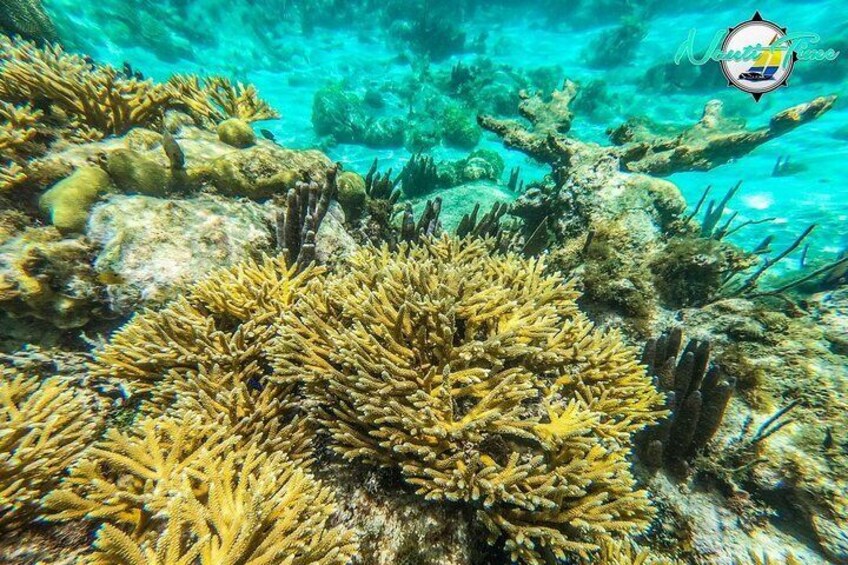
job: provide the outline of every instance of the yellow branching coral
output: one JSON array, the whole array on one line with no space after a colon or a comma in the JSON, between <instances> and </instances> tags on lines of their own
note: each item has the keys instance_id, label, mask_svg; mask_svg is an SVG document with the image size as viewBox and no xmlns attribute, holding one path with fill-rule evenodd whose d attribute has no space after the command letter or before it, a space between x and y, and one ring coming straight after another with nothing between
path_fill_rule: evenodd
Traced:
<instances>
[{"instance_id":1,"label":"yellow branching coral","mask_svg":"<svg viewBox=\"0 0 848 565\"><path fill-rule=\"evenodd\" d=\"M801 561L796 558L792 553L788 553L782 558L777 558L767 553L761 554L750 550L750 561L737 560L739 565L801 565Z\"/></svg>"},{"instance_id":2,"label":"yellow branching coral","mask_svg":"<svg viewBox=\"0 0 848 565\"><path fill-rule=\"evenodd\" d=\"M606 540L601 544L601 548L597 555L592 555L586 564L599 565L676 565L680 562L667 558L654 556L649 550L636 546L628 540Z\"/></svg>"},{"instance_id":3,"label":"yellow branching coral","mask_svg":"<svg viewBox=\"0 0 848 565\"><path fill-rule=\"evenodd\" d=\"M215 76L202 78L192 75L175 75L168 83L174 90L179 104L200 124L206 126L217 124L229 118L238 118L248 122L279 118L279 114L265 101L260 98L255 87L238 82L234 83L224 77Z\"/></svg>"},{"instance_id":4,"label":"yellow branching coral","mask_svg":"<svg viewBox=\"0 0 848 565\"><path fill-rule=\"evenodd\" d=\"M169 500L169 493L182 486L187 477L193 488L204 489L208 471L217 465L216 456L233 446L235 438L227 437L226 430L210 431L202 428L211 426L196 417L188 417L182 421L167 419L148 419L141 423L136 431L128 434L110 428L104 439L88 450L83 458L74 465L61 487L49 493L43 500L53 519L60 520L84 518L97 521L102 520L125 527L140 536L147 532L155 516L164 510Z\"/></svg>"},{"instance_id":5,"label":"yellow branching coral","mask_svg":"<svg viewBox=\"0 0 848 565\"><path fill-rule=\"evenodd\" d=\"M102 522L91 563L156 564L287 563L345 564L355 549L350 533L327 525L334 508L331 492L281 453L271 454L254 446L233 450L233 441L221 434L197 434L198 419L178 422L161 419L145 421L139 435L125 435L115 432L88 454L89 458L77 465L64 487L46 497L45 504L56 511L55 519L85 518Z\"/></svg>"},{"instance_id":6,"label":"yellow branching coral","mask_svg":"<svg viewBox=\"0 0 848 565\"><path fill-rule=\"evenodd\" d=\"M41 48L30 42L0 37L0 98L10 102L19 102L38 99L46 99L83 125L104 135L121 134L138 125L148 125L158 119L168 106L173 96L172 90L167 86L125 77L108 65L94 66L83 57L65 52L61 47L54 45Z\"/></svg>"},{"instance_id":7,"label":"yellow branching coral","mask_svg":"<svg viewBox=\"0 0 848 565\"><path fill-rule=\"evenodd\" d=\"M287 311L306 283L321 271L313 268L300 273L287 267L283 258L267 258L259 262L249 261L235 268L221 270L189 289L186 296L175 301L165 309L140 313L121 329L97 355L92 372L95 377L121 380L131 390L149 393L149 398L141 407L146 414L181 416L188 413L201 415L204 421L228 426L232 434L248 442L259 442L271 451L284 450L292 459L301 460L308 458L308 442L303 423L296 415L291 383L269 383L267 353L277 331L274 321Z\"/></svg>"},{"instance_id":8,"label":"yellow branching coral","mask_svg":"<svg viewBox=\"0 0 848 565\"><path fill-rule=\"evenodd\" d=\"M42 380L12 371L3 371L0 383L0 530L9 527L38 508L38 501L45 492L56 485L67 467L71 464L93 439L100 421L97 410L91 406L91 398L56 378Z\"/></svg>"},{"instance_id":9,"label":"yellow branching coral","mask_svg":"<svg viewBox=\"0 0 848 565\"><path fill-rule=\"evenodd\" d=\"M0 192L13 188L27 179L26 175L22 167L13 162L11 162L4 164L0 163Z\"/></svg>"},{"instance_id":10,"label":"yellow branching coral","mask_svg":"<svg viewBox=\"0 0 848 565\"><path fill-rule=\"evenodd\" d=\"M646 526L651 514L646 492L637 490L628 465L631 434L660 417L661 397L637 362L635 351L623 345L618 334L598 332L576 306L577 293L557 277L544 275L544 263L512 255L491 257L484 242L445 238L425 241L420 247L402 246L397 253L367 247L351 256L349 269L340 275L313 279L285 318L275 345L276 380L281 383L304 382L307 396L316 406L314 416L332 437L332 447L345 458L396 468L426 499L458 501L471 506L494 540L503 535L512 559L531 564L541 563L544 551L562 558L569 551L585 556L610 535Z\"/></svg>"},{"instance_id":11,"label":"yellow branching coral","mask_svg":"<svg viewBox=\"0 0 848 565\"><path fill-rule=\"evenodd\" d=\"M36 126L43 115L42 111L33 109L29 104L15 105L0 100L0 156L0 191L7 190L23 182L26 178L25 172L20 164L31 152L33 141L37 134Z\"/></svg>"},{"instance_id":12,"label":"yellow branching coral","mask_svg":"<svg viewBox=\"0 0 848 565\"><path fill-rule=\"evenodd\" d=\"M39 110L34 110L29 104L25 104L17 106L0 100L0 154L10 157L15 156L36 136L35 126L44 114Z\"/></svg>"}]
</instances>

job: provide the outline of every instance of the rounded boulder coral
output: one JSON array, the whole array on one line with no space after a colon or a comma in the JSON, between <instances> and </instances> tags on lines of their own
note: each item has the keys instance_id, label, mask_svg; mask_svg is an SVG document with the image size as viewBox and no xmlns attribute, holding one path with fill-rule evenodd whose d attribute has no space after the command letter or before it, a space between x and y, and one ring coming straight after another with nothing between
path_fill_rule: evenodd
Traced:
<instances>
[{"instance_id":1,"label":"rounded boulder coral","mask_svg":"<svg viewBox=\"0 0 848 565\"><path fill-rule=\"evenodd\" d=\"M527 260L514 255L491 256L485 242L444 238L397 250L365 248L351 256L349 268L335 275L311 279L284 319L271 358L276 370L271 379L283 383L302 383L316 422L330 437L330 446L345 459L395 470L427 500L459 503L489 532L490 543L501 543L514 561L533 564L569 553L586 555L604 541L644 527L652 514L646 493L635 488L627 458L633 433L660 417L661 397L639 364L634 350L625 346L617 334L596 330L575 304L578 293L558 276L546 274L542 260Z\"/></svg>"}]
</instances>

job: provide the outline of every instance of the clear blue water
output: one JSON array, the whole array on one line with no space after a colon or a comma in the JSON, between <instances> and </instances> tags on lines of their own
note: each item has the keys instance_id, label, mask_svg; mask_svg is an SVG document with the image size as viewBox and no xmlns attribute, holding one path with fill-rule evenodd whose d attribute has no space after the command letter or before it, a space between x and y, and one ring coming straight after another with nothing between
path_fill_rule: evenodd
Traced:
<instances>
[{"instance_id":1,"label":"clear blue water","mask_svg":"<svg viewBox=\"0 0 848 565\"><path fill-rule=\"evenodd\" d=\"M286 1L241 1L199 0L188 3L161 3L155 10L143 2L50 0L45 3L59 21L60 31L79 49L99 60L119 65L125 61L159 81L177 72L223 73L257 84L262 95L281 111L283 119L254 125L271 130L283 145L308 148L317 144L311 121L313 95L320 87L343 81L345 86L361 93L368 87L386 90L410 77L410 63L400 58L390 30L375 21L350 20L304 33ZM748 19L755 10L794 31L813 31L822 35L822 44L846 43L846 12L843 0L800 2L729 2L690 4L652 1L644 39L633 49L621 54L623 64L609 69L591 68L583 54L586 46L620 22L615 2L563 2L559 10L533 3L509 2L490 7L480 6L462 25L470 39L486 32L486 58L524 70L542 66L561 66L563 76L581 83L601 79L613 102L595 117L578 114L572 130L576 137L606 144L605 129L640 113L662 122L685 124L696 122L705 103L714 97L724 100L727 112L745 117L751 125L764 125L772 113L823 94L845 94L846 80L811 83L803 77L756 103L746 94L724 86L695 92L658 93L639 86L648 67L669 61L690 28L697 28L703 43L718 29ZM707 172L679 173L671 176L692 206L708 183L718 192L743 179L743 191L727 211L739 210L740 219L775 217L775 222L735 234L736 241L748 247L761 240L765 229L777 236L777 245L788 243L809 223L817 223L809 257L831 257L848 244L848 130L848 106L840 99L836 108L815 122L756 149L750 155ZM354 170L365 171L375 156L384 167L401 165L410 155L403 147L377 150L357 145L337 145L327 152ZM548 169L517 153L504 150L497 139L487 133L479 146L500 150L510 167L521 164L524 179L540 178ZM805 168L792 176L775 178L770 175L776 158L786 154ZM448 70L459 61L474 62L476 53L463 53L430 64L431 71ZM466 152L438 147L431 152L438 158L460 157ZM403 114L403 103L391 93L384 95L390 109ZM115 18L123 11L134 14L132 18ZM835 63L844 68L848 53Z\"/></svg>"}]
</instances>

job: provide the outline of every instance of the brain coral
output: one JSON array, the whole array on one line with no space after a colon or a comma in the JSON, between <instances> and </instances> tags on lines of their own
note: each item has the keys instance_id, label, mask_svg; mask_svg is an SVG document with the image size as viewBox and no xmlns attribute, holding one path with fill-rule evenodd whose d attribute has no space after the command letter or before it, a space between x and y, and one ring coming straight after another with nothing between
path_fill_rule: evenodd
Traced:
<instances>
[{"instance_id":1,"label":"brain coral","mask_svg":"<svg viewBox=\"0 0 848 565\"><path fill-rule=\"evenodd\" d=\"M471 511L490 534L490 543L502 538L513 560L533 564L573 552L585 556L615 534L644 527L652 514L646 492L636 490L627 459L633 433L658 418L661 398L637 361L635 351L623 345L618 334L597 331L574 303L579 294L557 276L545 275L542 260L525 260L515 255L491 256L486 245L478 240L442 238L397 250L363 248L350 259L350 268L339 274L311 279L284 318L272 357L277 369L272 379L281 384L302 383L313 408L312 415L330 437L332 448L346 459L396 469L426 500L459 502Z\"/></svg>"}]
</instances>

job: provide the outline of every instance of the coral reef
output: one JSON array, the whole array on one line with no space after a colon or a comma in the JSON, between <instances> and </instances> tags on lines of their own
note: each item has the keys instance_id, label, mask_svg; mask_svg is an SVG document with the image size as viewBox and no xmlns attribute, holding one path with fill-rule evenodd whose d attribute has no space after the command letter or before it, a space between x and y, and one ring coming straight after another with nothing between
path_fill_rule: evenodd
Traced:
<instances>
[{"instance_id":1,"label":"coral reef","mask_svg":"<svg viewBox=\"0 0 848 565\"><path fill-rule=\"evenodd\" d=\"M606 540L601 546L601 550L597 555L593 555L587 562L599 565L675 565L679 563L678 561L661 557L654 556L649 550L641 548L627 541Z\"/></svg>"},{"instance_id":2,"label":"coral reef","mask_svg":"<svg viewBox=\"0 0 848 565\"><path fill-rule=\"evenodd\" d=\"M140 423L138 435L125 435L113 430L75 465L62 489L51 492L44 502L55 520L83 517L101 523L91 560L95 563L148 563L152 555L157 562L197 562L210 565L224 561L245 562L267 562L280 559L290 563L345 564L356 549L350 534L327 524L333 509L332 493L280 453L270 455L254 447L222 453L233 445L214 432L205 442L198 439L205 430L200 421L177 422L168 419Z\"/></svg>"},{"instance_id":3,"label":"coral reef","mask_svg":"<svg viewBox=\"0 0 848 565\"><path fill-rule=\"evenodd\" d=\"M657 419L660 397L616 335L596 332L575 306L576 292L542 273L543 264L509 255L494 259L483 242L427 239L418 247L401 246L397 253L366 248L350 257L350 270L335 277L314 280L281 331L272 380L285 384L305 381L306 394L316 400L314 415L330 436L332 449L346 459L395 469L426 500L459 502L470 508L493 542L503 535L506 549L515 561L541 563L543 554L585 553L616 532L638 529L650 513L645 493L635 490L626 459L631 434Z\"/></svg>"},{"instance_id":4,"label":"coral reef","mask_svg":"<svg viewBox=\"0 0 848 565\"><path fill-rule=\"evenodd\" d=\"M56 377L44 380L3 367L0 385L0 532L9 530L27 518L31 518L39 512L39 499L57 485L66 468L76 461L80 454L94 438L100 421L93 396L72 386Z\"/></svg>"},{"instance_id":5,"label":"coral reef","mask_svg":"<svg viewBox=\"0 0 848 565\"><path fill-rule=\"evenodd\" d=\"M39 47L33 43L1 36L0 41L0 118L5 132L7 122L13 126L17 123L18 136L33 137L32 129L21 128L37 120L50 122L46 137L48 141L58 137L75 143L95 140L112 135L121 135L138 126L159 127L167 110L180 109L187 111L197 124L210 129L229 118L237 118L247 122L279 116L258 94L254 86L234 82L222 77L176 76L163 85L141 78L140 74L93 63L90 58L66 52L58 44ZM14 177L3 163L6 185ZM9 143L5 133L0 136L4 145ZM25 105L35 103L34 110ZM19 123L25 117L28 123ZM19 145L21 140L11 139Z\"/></svg>"}]
</instances>

